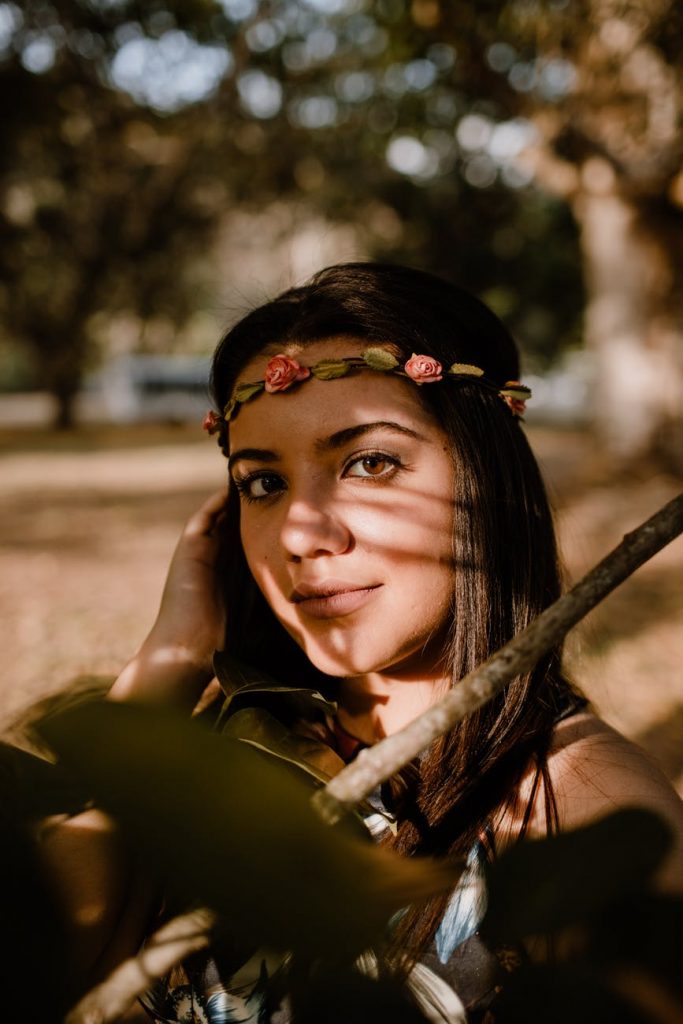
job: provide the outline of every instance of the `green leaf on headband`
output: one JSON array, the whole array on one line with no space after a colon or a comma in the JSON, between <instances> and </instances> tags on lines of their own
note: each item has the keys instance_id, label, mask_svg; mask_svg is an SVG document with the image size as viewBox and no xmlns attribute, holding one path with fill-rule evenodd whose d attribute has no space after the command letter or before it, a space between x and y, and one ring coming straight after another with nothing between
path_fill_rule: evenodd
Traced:
<instances>
[{"instance_id":1,"label":"green leaf on headband","mask_svg":"<svg viewBox=\"0 0 683 1024\"><path fill-rule=\"evenodd\" d=\"M234 391L233 397L236 402L243 403L247 401L259 393L264 389L264 381L258 381L256 382L244 382L237 385Z\"/></svg>"},{"instance_id":2,"label":"green leaf on headband","mask_svg":"<svg viewBox=\"0 0 683 1024\"><path fill-rule=\"evenodd\" d=\"M237 404L235 398L231 398L229 402L226 405L223 411L223 416L226 422L229 421L234 411Z\"/></svg>"},{"instance_id":3,"label":"green leaf on headband","mask_svg":"<svg viewBox=\"0 0 683 1024\"><path fill-rule=\"evenodd\" d=\"M522 401L528 400L531 396L531 390L527 387L523 385L516 385L501 389L499 393L502 396L508 397Z\"/></svg>"},{"instance_id":4,"label":"green leaf on headband","mask_svg":"<svg viewBox=\"0 0 683 1024\"><path fill-rule=\"evenodd\" d=\"M310 368L311 372L314 377L321 380L329 380L339 378L348 374L350 369L350 364L344 360L339 360L330 359L322 360Z\"/></svg>"},{"instance_id":5,"label":"green leaf on headband","mask_svg":"<svg viewBox=\"0 0 683 1024\"><path fill-rule=\"evenodd\" d=\"M393 369L399 365L398 360L390 353L387 350L380 347L371 347L363 351L362 358L369 367L376 370L389 371Z\"/></svg>"},{"instance_id":6,"label":"green leaf on headband","mask_svg":"<svg viewBox=\"0 0 683 1024\"><path fill-rule=\"evenodd\" d=\"M483 376L484 372L481 368L471 364L453 363L449 368L448 373L453 374L476 376L476 377Z\"/></svg>"}]
</instances>

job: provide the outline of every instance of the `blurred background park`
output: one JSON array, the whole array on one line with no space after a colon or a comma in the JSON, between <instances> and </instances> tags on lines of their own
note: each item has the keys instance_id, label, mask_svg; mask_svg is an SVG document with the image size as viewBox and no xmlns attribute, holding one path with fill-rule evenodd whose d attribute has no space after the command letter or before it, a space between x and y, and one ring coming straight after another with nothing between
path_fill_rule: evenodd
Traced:
<instances>
[{"instance_id":1,"label":"blurred background park","mask_svg":"<svg viewBox=\"0 0 683 1024\"><path fill-rule=\"evenodd\" d=\"M113 675L142 640L154 617L167 564L183 519L223 478L226 468L212 441L201 435L209 355L222 330L252 306L332 262L370 258L404 262L433 271L481 295L511 328L522 348L525 380L535 389L526 424L557 510L567 581L573 580L680 489L683 472L683 6L673 0L26 0L0 4L0 74L5 101L0 129L0 616L3 624L0 725L5 730L28 703L84 674ZM683 543L680 539L641 570L572 634L567 647L570 671L604 716L651 751L683 790Z\"/></svg>"}]
</instances>

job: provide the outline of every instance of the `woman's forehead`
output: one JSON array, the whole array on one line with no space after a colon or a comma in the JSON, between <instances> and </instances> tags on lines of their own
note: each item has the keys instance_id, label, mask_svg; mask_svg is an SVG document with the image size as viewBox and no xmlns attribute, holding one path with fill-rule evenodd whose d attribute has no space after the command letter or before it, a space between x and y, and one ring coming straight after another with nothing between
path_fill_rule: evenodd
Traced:
<instances>
[{"instance_id":1,"label":"woman's forehead","mask_svg":"<svg viewBox=\"0 0 683 1024\"><path fill-rule=\"evenodd\" d=\"M272 447L311 444L340 431L371 423L396 423L421 435L440 435L441 430L433 415L420 400L419 385L392 375L385 375L369 370L333 380L310 379L290 389L273 394L263 392L240 406L239 412L230 425L230 447L232 451L243 446ZM353 353L346 349L337 351L330 345L321 352L311 353L312 360ZM308 346L306 360L301 362L308 365Z\"/></svg>"}]
</instances>

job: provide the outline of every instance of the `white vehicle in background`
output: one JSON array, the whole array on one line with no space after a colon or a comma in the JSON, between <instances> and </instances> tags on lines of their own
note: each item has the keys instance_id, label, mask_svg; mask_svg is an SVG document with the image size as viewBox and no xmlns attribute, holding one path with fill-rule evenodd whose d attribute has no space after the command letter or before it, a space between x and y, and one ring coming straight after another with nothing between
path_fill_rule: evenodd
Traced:
<instances>
[{"instance_id":1,"label":"white vehicle in background","mask_svg":"<svg viewBox=\"0 0 683 1024\"><path fill-rule=\"evenodd\" d=\"M113 359L89 378L79 401L79 419L86 421L103 420L113 423L152 422L179 423L201 420L209 404L208 389L210 366L210 357L174 355L127 355Z\"/></svg>"},{"instance_id":2,"label":"white vehicle in background","mask_svg":"<svg viewBox=\"0 0 683 1024\"><path fill-rule=\"evenodd\" d=\"M562 426L583 426L589 424L591 408L591 392L594 370L592 354L584 349L567 351L554 366L537 375L531 372L522 373L522 381L532 389L532 398L527 407L525 418L529 423Z\"/></svg>"}]
</instances>

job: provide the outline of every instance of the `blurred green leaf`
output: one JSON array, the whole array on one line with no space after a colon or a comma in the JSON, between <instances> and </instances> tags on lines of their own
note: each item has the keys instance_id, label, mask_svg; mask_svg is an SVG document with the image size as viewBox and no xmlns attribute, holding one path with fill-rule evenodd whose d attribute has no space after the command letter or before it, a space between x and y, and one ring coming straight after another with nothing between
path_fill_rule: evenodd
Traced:
<instances>
[{"instance_id":1,"label":"blurred green leaf","mask_svg":"<svg viewBox=\"0 0 683 1024\"><path fill-rule=\"evenodd\" d=\"M24 821L56 814L72 814L82 810L87 805L89 797L86 791L63 766L54 764L46 759L6 743L0 743L0 799L3 807L12 809L15 820Z\"/></svg>"},{"instance_id":2,"label":"blurred green leaf","mask_svg":"<svg viewBox=\"0 0 683 1024\"><path fill-rule=\"evenodd\" d=\"M683 973L681 969L681 937L683 933L683 897L665 893L648 892L611 906L608 913L598 916L591 929L585 958L606 965L622 964L627 970L634 965L660 981L673 992L683 996ZM683 1005L680 1014L683 1020Z\"/></svg>"},{"instance_id":3,"label":"blurred green leaf","mask_svg":"<svg viewBox=\"0 0 683 1024\"><path fill-rule=\"evenodd\" d=\"M508 978L501 994L495 1002L494 1019L496 1024L652 1024L652 1019L610 988L607 983L588 967L571 965L539 965L522 968Z\"/></svg>"},{"instance_id":4,"label":"blurred green leaf","mask_svg":"<svg viewBox=\"0 0 683 1024\"><path fill-rule=\"evenodd\" d=\"M585 827L540 840L522 843L512 847L490 866L488 873L489 908L482 926L482 934L493 943L514 941L530 935L547 933L586 921L620 899L642 891L670 848L672 840L670 829L657 815L643 809L630 808L620 810Z\"/></svg>"},{"instance_id":5,"label":"blurred green leaf","mask_svg":"<svg viewBox=\"0 0 683 1024\"><path fill-rule=\"evenodd\" d=\"M383 1021L389 1021L393 1024L424 1024L425 1019L401 987L389 978L372 978L341 964L319 965L303 979L303 983L297 990L295 974L293 997L296 1024L376 1024Z\"/></svg>"},{"instance_id":6,"label":"blurred green leaf","mask_svg":"<svg viewBox=\"0 0 683 1024\"><path fill-rule=\"evenodd\" d=\"M381 937L390 913L455 881L453 868L398 857L358 837L352 824L330 830L317 818L310 803L311 790L270 757L239 741L207 732L205 728L162 709L94 701L48 718L38 727L64 764L91 789L98 803L114 815L180 904L204 903L222 915L230 929L257 943L317 956L353 954Z\"/></svg>"},{"instance_id":7,"label":"blurred green leaf","mask_svg":"<svg viewBox=\"0 0 683 1024\"><path fill-rule=\"evenodd\" d=\"M8 813L4 803L0 813L0 876L3 882L0 892L0 938L2 942L2 1019L8 1021L21 1021L27 1024L61 1024L65 1012L75 996L69 984L69 965L66 958L67 938L65 923L38 857L36 844L25 826Z\"/></svg>"}]
</instances>

